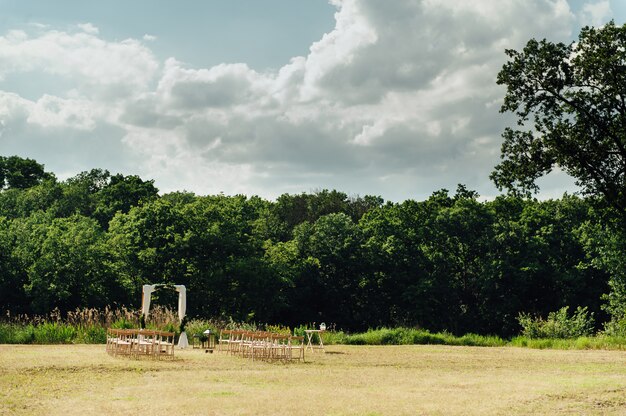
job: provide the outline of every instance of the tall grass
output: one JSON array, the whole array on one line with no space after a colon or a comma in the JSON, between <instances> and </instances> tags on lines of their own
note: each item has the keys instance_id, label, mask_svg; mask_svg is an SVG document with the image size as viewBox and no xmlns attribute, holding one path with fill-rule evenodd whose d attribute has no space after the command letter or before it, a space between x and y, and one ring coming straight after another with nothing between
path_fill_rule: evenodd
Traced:
<instances>
[{"instance_id":1,"label":"tall grass","mask_svg":"<svg viewBox=\"0 0 626 416\"><path fill-rule=\"evenodd\" d=\"M0 344L66 344L71 343L98 344L106 342L106 329L110 327L119 328L139 328L141 311L124 308L116 309L106 308L102 310L85 308L69 312L64 317L57 309L44 316L11 315L7 313L0 322ZM372 329L362 333L350 334L337 330L331 324L328 330L321 335L325 345L345 344L350 345L407 345L424 344L485 347L506 346L543 349L611 349L626 350L626 337L602 333L595 336L582 336L565 339L552 337L540 338L521 336L506 340L499 337L470 334L455 336L447 332L433 333L427 330L411 328L382 328ZM227 319L195 319L187 321L185 329L189 337L200 335L207 329L214 333L218 333L220 329L266 330L278 333L304 335L305 330L315 328L311 325L302 325L293 329L278 325L262 325L254 323L242 323ZM180 331L177 313L173 310L156 306L151 311L145 327L176 332ZM318 343L318 337L312 341Z\"/></svg>"},{"instance_id":2,"label":"tall grass","mask_svg":"<svg viewBox=\"0 0 626 416\"><path fill-rule=\"evenodd\" d=\"M380 328L363 333L345 336L342 343L353 345L398 345L431 344L448 345L471 346L502 346L506 345L506 341L499 337L495 336L485 336L473 334L468 334L458 337L448 333L432 333L426 330L421 329L403 328Z\"/></svg>"},{"instance_id":3,"label":"tall grass","mask_svg":"<svg viewBox=\"0 0 626 416\"><path fill-rule=\"evenodd\" d=\"M78 309L69 312L63 316L57 308L46 315L27 315L23 314L11 315L8 311L0 322L0 343L9 344L63 344L74 343L97 344L106 342L106 329L110 327L115 328L140 328L141 311L129 309L124 307L117 309L107 307L103 309L88 308ZM147 328L166 330L176 333L179 329L177 312L169 309L157 306L151 310L146 324Z\"/></svg>"}]
</instances>

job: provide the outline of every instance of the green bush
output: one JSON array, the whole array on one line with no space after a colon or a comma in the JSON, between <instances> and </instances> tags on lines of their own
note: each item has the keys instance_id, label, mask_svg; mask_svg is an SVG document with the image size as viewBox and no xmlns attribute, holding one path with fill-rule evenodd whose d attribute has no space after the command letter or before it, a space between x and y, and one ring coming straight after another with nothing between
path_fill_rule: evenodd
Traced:
<instances>
[{"instance_id":1,"label":"green bush","mask_svg":"<svg viewBox=\"0 0 626 416\"><path fill-rule=\"evenodd\" d=\"M363 333L345 336L344 343L352 345L425 345L429 344L440 345L479 346L505 346L507 342L496 336L485 336L473 334L467 334L461 337L457 337L446 332L433 334L428 331L420 329L402 328L380 328Z\"/></svg>"},{"instance_id":2,"label":"green bush","mask_svg":"<svg viewBox=\"0 0 626 416\"><path fill-rule=\"evenodd\" d=\"M568 307L566 306L555 312L549 312L547 320L540 317L534 317L529 314L519 314L518 321L522 327L522 335L531 339L553 338L554 339L565 339L582 337L591 335L594 327L594 322L593 313L589 313L586 307L582 308L578 307L571 317L568 316Z\"/></svg>"},{"instance_id":3,"label":"green bush","mask_svg":"<svg viewBox=\"0 0 626 416\"><path fill-rule=\"evenodd\" d=\"M613 319L605 324L604 329L604 334L614 337L626 337L626 317L621 319Z\"/></svg>"},{"instance_id":4,"label":"green bush","mask_svg":"<svg viewBox=\"0 0 626 416\"><path fill-rule=\"evenodd\" d=\"M117 320L111 323L111 328L118 329L129 329L136 328L136 327L132 321L124 317L122 317Z\"/></svg>"},{"instance_id":5,"label":"green bush","mask_svg":"<svg viewBox=\"0 0 626 416\"><path fill-rule=\"evenodd\" d=\"M92 326L82 327L77 328L76 339L73 341L77 343L90 344L102 344L106 343L106 330L104 327Z\"/></svg>"},{"instance_id":6,"label":"green bush","mask_svg":"<svg viewBox=\"0 0 626 416\"><path fill-rule=\"evenodd\" d=\"M322 338L325 345L335 345L343 344L347 343L345 342L347 335L342 331L336 331L332 330L334 331L328 331L323 334Z\"/></svg>"},{"instance_id":7,"label":"green bush","mask_svg":"<svg viewBox=\"0 0 626 416\"><path fill-rule=\"evenodd\" d=\"M13 325L6 323L0 323L0 344L9 344L14 343L13 340Z\"/></svg>"},{"instance_id":8,"label":"green bush","mask_svg":"<svg viewBox=\"0 0 626 416\"><path fill-rule=\"evenodd\" d=\"M218 331L214 323L208 320L198 319L191 319L186 323L185 329L189 339L195 335L201 336L204 331L209 330L217 336L218 335Z\"/></svg>"},{"instance_id":9,"label":"green bush","mask_svg":"<svg viewBox=\"0 0 626 416\"><path fill-rule=\"evenodd\" d=\"M283 335L291 335L291 330L289 327L280 325L266 325L266 331L276 334Z\"/></svg>"},{"instance_id":10,"label":"green bush","mask_svg":"<svg viewBox=\"0 0 626 416\"><path fill-rule=\"evenodd\" d=\"M301 325L299 326L294 328L293 331L293 335L296 336L300 336L305 337L305 342L307 341L306 336L307 336L305 332L307 330L316 329L309 325ZM319 344L319 337L318 333L313 333L312 336L312 343L317 344Z\"/></svg>"},{"instance_id":11,"label":"green bush","mask_svg":"<svg viewBox=\"0 0 626 416\"><path fill-rule=\"evenodd\" d=\"M609 350L622 350L626 349L626 337L618 337L602 335L597 336L572 338L531 338L524 336L514 337L508 344L509 346L538 349L555 349L578 350L598 349Z\"/></svg>"},{"instance_id":12,"label":"green bush","mask_svg":"<svg viewBox=\"0 0 626 416\"><path fill-rule=\"evenodd\" d=\"M54 322L45 322L34 327L34 343L39 344L68 344L73 342L76 336L77 331L73 326Z\"/></svg>"},{"instance_id":13,"label":"green bush","mask_svg":"<svg viewBox=\"0 0 626 416\"><path fill-rule=\"evenodd\" d=\"M34 328L32 324L23 325L19 324L7 323L0 323L0 343L5 344L29 344L34 342Z\"/></svg>"}]
</instances>

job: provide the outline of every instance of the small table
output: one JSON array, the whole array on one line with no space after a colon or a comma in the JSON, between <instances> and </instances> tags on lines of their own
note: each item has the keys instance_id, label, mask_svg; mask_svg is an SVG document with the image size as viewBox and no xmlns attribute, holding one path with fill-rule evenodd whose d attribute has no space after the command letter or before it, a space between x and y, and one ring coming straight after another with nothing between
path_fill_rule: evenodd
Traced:
<instances>
[{"instance_id":1,"label":"small table","mask_svg":"<svg viewBox=\"0 0 626 416\"><path fill-rule=\"evenodd\" d=\"M324 344L322 338L321 334L325 332L325 330L317 330L314 329L310 330L306 330L304 331L306 335L307 339L307 344L306 349L310 349L313 353L314 349L319 349L325 352ZM315 333L319 334L318 335L319 345L317 346L313 345L313 344L312 340Z\"/></svg>"},{"instance_id":2,"label":"small table","mask_svg":"<svg viewBox=\"0 0 626 416\"><path fill-rule=\"evenodd\" d=\"M206 349L207 351L215 349L215 335L211 333L212 334L194 334L192 338L192 349Z\"/></svg>"}]
</instances>

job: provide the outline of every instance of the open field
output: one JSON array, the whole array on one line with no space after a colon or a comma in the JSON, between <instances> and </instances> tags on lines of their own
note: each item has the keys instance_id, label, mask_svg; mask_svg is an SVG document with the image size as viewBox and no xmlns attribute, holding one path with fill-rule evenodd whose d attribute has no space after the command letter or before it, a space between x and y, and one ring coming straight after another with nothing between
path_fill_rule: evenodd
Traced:
<instances>
[{"instance_id":1,"label":"open field","mask_svg":"<svg viewBox=\"0 0 626 416\"><path fill-rule=\"evenodd\" d=\"M223 415L307 414L328 415L443 415L568 414L626 415L626 351L568 351L523 349L510 347L492 348L436 346L331 346L326 353L307 354L307 362L286 365L251 361L221 353L207 354L202 350L177 350L175 361L134 360L107 356L104 345L66 345L42 346L0 345L0 414L57 415L88 414L196 414Z\"/></svg>"}]
</instances>

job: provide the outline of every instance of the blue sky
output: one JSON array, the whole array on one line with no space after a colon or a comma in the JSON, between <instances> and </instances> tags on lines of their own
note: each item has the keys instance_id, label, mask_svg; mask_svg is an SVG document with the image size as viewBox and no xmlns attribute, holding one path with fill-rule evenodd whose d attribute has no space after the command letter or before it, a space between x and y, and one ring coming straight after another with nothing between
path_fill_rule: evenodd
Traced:
<instances>
[{"instance_id":1,"label":"blue sky","mask_svg":"<svg viewBox=\"0 0 626 416\"><path fill-rule=\"evenodd\" d=\"M0 18L0 30L4 32L34 23L44 24L59 30L70 28L78 23L90 22L98 27L101 35L109 40L140 39L146 34L158 37L150 48L161 58L174 57L198 67L207 67L226 62L245 62L255 69L261 70L280 67L293 56L306 54L309 46L323 34L333 29L335 8L323 0L306 0L302 1L286 0L182 0L175 2L167 0L135 0L131 1L111 0L100 2L77 0L48 1L16 0L0 0L3 12Z\"/></svg>"},{"instance_id":2,"label":"blue sky","mask_svg":"<svg viewBox=\"0 0 626 416\"><path fill-rule=\"evenodd\" d=\"M295 193L332 187L350 194L376 194L390 200L421 199L442 188L453 189L461 182L488 198L498 194L487 177L499 158L500 133L512 120L498 111L504 90L495 84L495 76L505 60L504 48L520 48L532 37L566 41L574 39L583 24L599 25L611 19L622 25L626 19L626 2L614 0L477 0L461 2L453 0L282 0L126 1L88 2L80 0L0 0L0 154L35 158L62 179L95 167L155 180L161 191L188 190L199 194L238 193L274 198L284 192ZM558 173L542 181L542 197L554 197L575 189L570 178Z\"/></svg>"}]
</instances>

